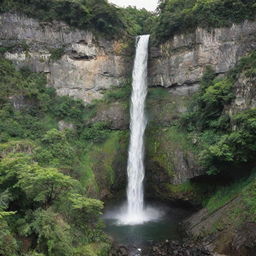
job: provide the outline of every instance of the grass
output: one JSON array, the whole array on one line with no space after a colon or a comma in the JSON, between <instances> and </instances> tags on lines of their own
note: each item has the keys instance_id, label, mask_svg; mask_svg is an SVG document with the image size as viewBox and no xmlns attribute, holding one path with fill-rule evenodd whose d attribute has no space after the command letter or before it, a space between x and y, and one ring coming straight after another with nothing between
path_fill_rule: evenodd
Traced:
<instances>
[{"instance_id":1,"label":"grass","mask_svg":"<svg viewBox=\"0 0 256 256\"><path fill-rule=\"evenodd\" d=\"M119 152L123 152L127 145L127 132L123 131L111 131L104 140L103 142L97 144L93 143L87 146L84 150L84 155L81 161L82 162L78 169L79 179L82 185L87 188L89 194L98 194L100 193L99 189L108 188L116 182L115 172L116 168L116 162L125 162L126 158Z\"/></svg>"},{"instance_id":2,"label":"grass","mask_svg":"<svg viewBox=\"0 0 256 256\"><path fill-rule=\"evenodd\" d=\"M170 91L169 93L168 89L162 88L149 88L148 93L148 100L156 100L168 98L170 95Z\"/></svg>"},{"instance_id":3,"label":"grass","mask_svg":"<svg viewBox=\"0 0 256 256\"><path fill-rule=\"evenodd\" d=\"M61 58L64 54L65 53L64 48L57 48L53 49L50 49L50 55L51 53L50 59L53 61L57 61L61 59Z\"/></svg>"},{"instance_id":4,"label":"grass","mask_svg":"<svg viewBox=\"0 0 256 256\"><path fill-rule=\"evenodd\" d=\"M104 242L100 242L98 243L92 243L82 247L78 248L74 256L107 256L111 246L109 243Z\"/></svg>"},{"instance_id":5,"label":"grass","mask_svg":"<svg viewBox=\"0 0 256 256\"><path fill-rule=\"evenodd\" d=\"M115 101L125 101L123 102L129 101L131 93L131 85L130 83L126 83L125 85L119 88L112 88L111 90L107 90L105 94L104 95L103 101L107 103Z\"/></svg>"},{"instance_id":6,"label":"grass","mask_svg":"<svg viewBox=\"0 0 256 256\"><path fill-rule=\"evenodd\" d=\"M164 169L167 174L171 177L174 175L175 162L176 154L177 150L181 152L185 155L189 152L193 152L193 145L187 137L186 133L179 131L177 127L173 126L168 128L160 128L157 126L149 126L146 135L146 142L147 156L149 159L160 167Z\"/></svg>"},{"instance_id":7,"label":"grass","mask_svg":"<svg viewBox=\"0 0 256 256\"><path fill-rule=\"evenodd\" d=\"M251 184L253 184L255 178L254 176L256 175L252 175L252 176L246 179L241 180L228 186L217 188L216 192L207 200L205 200L204 205L208 210L210 214L211 213L220 208L237 197L242 195L246 189L250 187ZM249 194L247 198L250 198Z\"/></svg>"}]
</instances>

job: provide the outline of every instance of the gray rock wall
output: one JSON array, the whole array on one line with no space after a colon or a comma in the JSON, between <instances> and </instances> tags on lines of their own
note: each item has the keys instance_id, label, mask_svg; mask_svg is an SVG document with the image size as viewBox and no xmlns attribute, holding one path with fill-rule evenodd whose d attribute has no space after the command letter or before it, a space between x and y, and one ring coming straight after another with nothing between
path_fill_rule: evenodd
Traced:
<instances>
[{"instance_id":1,"label":"gray rock wall","mask_svg":"<svg viewBox=\"0 0 256 256\"><path fill-rule=\"evenodd\" d=\"M37 20L14 14L0 14L0 46L7 47L11 45L16 46L11 50L5 53L5 57L11 60L20 67L25 66L31 67L33 71L46 73L48 78L48 85L56 88L58 95L67 95L82 99L85 103L89 103L94 99L102 98L102 92L114 86L121 86L127 78L131 75L132 60L129 56L129 53L125 52L126 44L120 41L109 41L100 37L96 38L90 31L82 31L68 26L64 23L60 22L46 23L38 22ZM64 54L59 60L55 61L51 60L51 52L55 49L64 49Z\"/></svg>"},{"instance_id":2,"label":"gray rock wall","mask_svg":"<svg viewBox=\"0 0 256 256\"><path fill-rule=\"evenodd\" d=\"M238 80L234 85L234 90L235 98L232 102L230 106L228 106L225 110L229 115L233 115L245 110L250 110L248 109L256 108L256 76L254 75L255 76L246 77L245 74L241 74Z\"/></svg>"},{"instance_id":3,"label":"gray rock wall","mask_svg":"<svg viewBox=\"0 0 256 256\"><path fill-rule=\"evenodd\" d=\"M256 22L245 21L243 24L235 25L229 28L220 28L208 30L199 28L193 33L177 35L172 39L161 45L159 49L152 48L151 51L150 68L149 73L150 75L149 80L150 86L157 86L170 87L197 84L202 76L206 66L209 65L215 70L217 74L222 74L227 72L235 65L239 58L256 47Z\"/></svg>"},{"instance_id":4,"label":"gray rock wall","mask_svg":"<svg viewBox=\"0 0 256 256\"><path fill-rule=\"evenodd\" d=\"M94 99L101 98L104 90L109 89L113 86L121 86L127 78L131 76L133 60L133 53L127 49L127 43L120 41L110 41L100 37L96 37L91 32L79 30L71 27L62 22L44 23L20 15L8 14L0 14L0 46L21 45L26 45L26 50L19 48L6 53L5 57L13 61L19 66L30 66L34 71L47 73L48 79L48 84L56 88L58 95L67 95L82 99L85 103L89 103ZM198 84L207 65L212 66L216 73L221 74L225 73L233 67L239 58L256 47L256 22L245 21L243 24L235 25L229 28L221 28L208 30L199 28L193 33L177 35L157 48L150 48L149 75L149 86L171 87L182 92L183 88L193 85L193 88L198 88ZM51 60L51 50L60 48L64 49L64 55L57 61Z\"/></svg>"}]
</instances>

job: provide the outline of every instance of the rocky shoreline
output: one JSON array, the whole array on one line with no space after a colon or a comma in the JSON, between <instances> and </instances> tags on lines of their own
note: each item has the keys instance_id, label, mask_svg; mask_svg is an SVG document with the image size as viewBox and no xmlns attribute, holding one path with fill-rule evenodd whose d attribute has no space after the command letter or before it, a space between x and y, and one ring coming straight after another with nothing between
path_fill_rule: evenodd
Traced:
<instances>
[{"instance_id":1,"label":"rocky shoreline","mask_svg":"<svg viewBox=\"0 0 256 256\"><path fill-rule=\"evenodd\" d=\"M132 247L132 246L119 245L115 244L111 250L109 256L217 256L208 250L201 242L197 242L188 240L182 241L166 240L164 241L150 244L146 245L141 248Z\"/></svg>"}]
</instances>

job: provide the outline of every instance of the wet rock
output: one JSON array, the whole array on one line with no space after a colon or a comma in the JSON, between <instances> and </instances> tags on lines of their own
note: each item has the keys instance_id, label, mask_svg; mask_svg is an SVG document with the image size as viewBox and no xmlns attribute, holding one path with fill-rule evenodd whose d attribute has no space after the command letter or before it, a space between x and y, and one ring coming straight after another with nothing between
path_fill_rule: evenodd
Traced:
<instances>
[{"instance_id":1,"label":"wet rock","mask_svg":"<svg viewBox=\"0 0 256 256\"><path fill-rule=\"evenodd\" d=\"M141 254L144 256L161 256L165 255L172 256L209 256L213 255L206 249L201 245L197 243L189 242L182 243L175 241L170 241L166 240L168 241L157 243L147 250L146 250Z\"/></svg>"},{"instance_id":2,"label":"wet rock","mask_svg":"<svg viewBox=\"0 0 256 256\"><path fill-rule=\"evenodd\" d=\"M109 254L109 256L129 256L129 251L128 247L127 247L123 245L114 244Z\"/></svg>"}]
</instances>

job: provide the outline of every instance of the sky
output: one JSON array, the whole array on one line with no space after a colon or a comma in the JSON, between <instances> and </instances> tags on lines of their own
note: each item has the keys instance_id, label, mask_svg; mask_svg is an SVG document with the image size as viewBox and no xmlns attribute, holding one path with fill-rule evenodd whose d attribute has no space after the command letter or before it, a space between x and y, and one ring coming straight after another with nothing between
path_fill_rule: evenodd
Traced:
<instances>
[{"instance_id":1,"label":"sky","mask_svg":"<svg viewBox=\"0 0 256 256\"><path fill-rule=\"evenodd\" d=\"M139 9L144 8L150 11L154 11L156 9L158 2L158 0L109 0L109 2L116 4L118 6L125 7L130 5L131 6L135 6Z\"/></svg>"}]
</instances>

